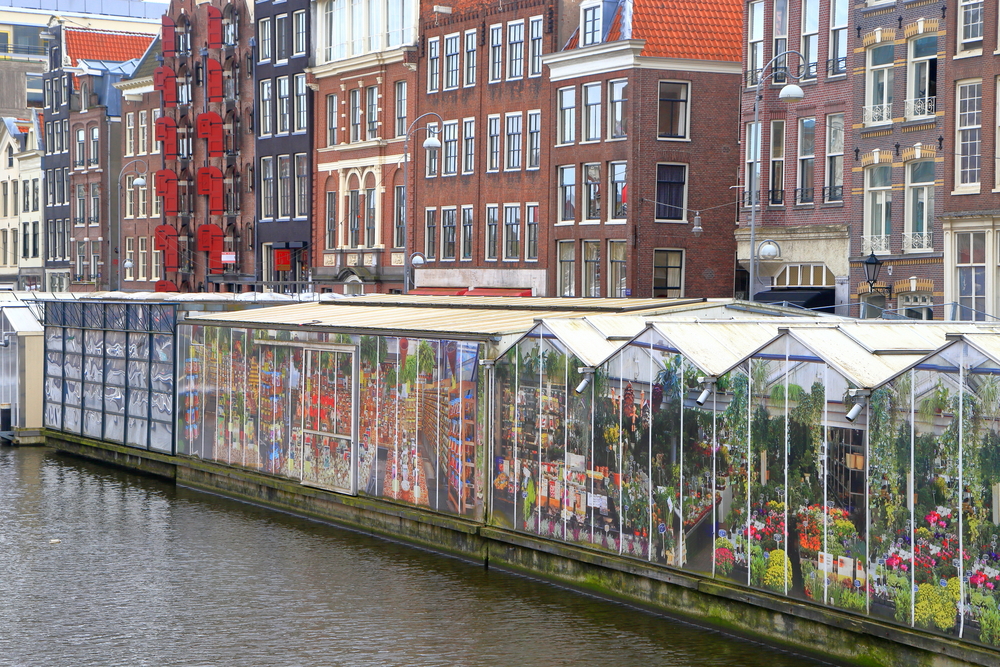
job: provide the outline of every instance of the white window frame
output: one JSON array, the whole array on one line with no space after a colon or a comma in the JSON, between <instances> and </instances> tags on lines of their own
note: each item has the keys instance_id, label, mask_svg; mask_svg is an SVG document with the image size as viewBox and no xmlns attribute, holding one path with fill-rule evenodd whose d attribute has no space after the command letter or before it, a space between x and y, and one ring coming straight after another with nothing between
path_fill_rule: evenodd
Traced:
<instances>
[{"instance_id":1,"label":"white window frame","mask_svg":"<svg viewBox=\"0 0 1000 667\"><path fill-rule=\"evenodd\" d=\"M522 220L520 203L514 204L504 204L503 208L502 254L504 261L513 262L521 261L521 226Z\"/></svg>"},{"instance_id":2,"label":"white window frame","mask_svg":"<svg viewBox=\"0 0 1000 667\"><path fill-rule=\"evenodd\" d=\"M892 166L888 163L879 163L866 168L864 174L864 217L863 254L867 255L873 252L877 254L888 254L890 250L892 207ZM872 184L876 172L883 175L888 174L888 184L881 179L877 185Z\"/></svg>"},{"instance_id":3,"label":"white window frame","mask_svg":"<svg viewBox=\"0 0 1000 667\"><path fill-rule=\"evenodd\" d=\"M583 110L583 117L581 125L581 143L599 142L602 137L602 87L602 82L596 82L581 85L581 99Z\"/></svg>"},{"instance_id":4,"label":"white window frame","mask_svg":"<svg viewBox=\"0 0 1000 667\"><path fill-rule=\"evenodd\" d=\"M503 24L495 24L490 26L490 52L488 82L493 83L501 81L503 73Z\"/></svg>"},{"instance_id":5,"label":"white window frame","mask_svg":"<svg viewBox=\"0 0 1000 667\"><path fill-rule=\"evenodd\" d=\"M538 16L529 18L528 39L528 78L542 76L543 65L542 64L542 58L544 46L543 37L543 20L541 16Z\"/></svg>"},{"instance_id":6,"label":"white window frame","mask_svg":"<svg viewBox=\"0 0 1000 667\"><path fill-rule=\"evenodd\" d=\"M680 80L660 80L658 84L657 131L657 138L662 141L690 141L691 92L691 82ZM661 132L660 122L663 112L661 108L665 103L680 107L683 115L681 133L677 135ZM664 85L671 86L681 86L684 93L684 98L664 98Z\"/></svg>"},{"instance_id":7,"label":"white window frame","mask_svg":"<svg viewBox=\"0 0 1000 667\"><path fill-rule=\"evenodd\" d=\"M956 82L956 112L955 191L960 192L979 192L981 175L982 145L982 79L970 79Z\"/></svg>"},{"instance_id":8,"label":"white window frame","mask_svg":"<svg viewBox=\"0 0 1000 667\"><path fill-rule=\"evenodd\" d=\"M524 144L523 137L523 117L522 112L506 113L504 125L504 171L518 171L522 170L524 160L523 149Z\"/></svg>"},{"instance_id":9,"label":"white window frame","mask_svg":"<svg viewBox=\"0 0 1000 667\"><path fill-rule=\"evenodd\" d=\"M270 61L273 56L273 34L271 28L271 18L268 17L259 19L257 33L258 39L260 44L258 54L260 62Z\"/></svg>"},{"instance_id":10,"label":"white window frame","mask_svg":"<svg viewBox=\"0 0 1000 667\"><path fill-rule=\"evenodd\" d=\"M452 90L457 89L460 85L461 70L460 67L461 33L456 33L444 35L443 61L444 59L443 86L443 90Z\"/></svg>"},{"instance_id":11,"label":"white window frame","mask_svg":"<svg viewBox=\"0 0 1000 667\"><path fill-rule=\"evenodd\" d=\"M557 289L558 296L571 297L576 295L576 242L572 240L557 241L558 284Z\"/></svg>"},{"instance_id":12,"label":"white window frame","mask_svg":"<svg viewBox=\"0 0 1000 667\"><path fill-rule=\"evenodd\" d=\"M603 34L603 28L602 3L587 2L580 5L580 43L581 47L586 47L601 43Z\"/></svg>"},{"instance_id":13,"label":"white window frame","mask_svg":"<svg viewBox=\"0 0 1000 667\"><path fill-rule=\"evenodd\" d=\"M499 204L492 203L486 205L486 213L484 229L485 233L484 254L485 261L498 261L500 237L499 230Z\"/></svg>"},{"instance_id":14,"label":"white window frame","mask_svg":"<svg viewBox=\"0 0 1000 667\"><path fill-rule=\"evenodd\" d=\"M473 117L463 119L463 123L462 140L463 144L462 151L462 173L467 175L475 172L475 146L476 138L475 123L476 119Z\"/></svg>"},{"instance_id":15,"label":"white window frame","mask_svg":"<svg viewBox=\"0 0 1000 667\"><path fill-rule=\"evenodd\" d=\"M474 236L475 232L474 221L474 210L472 206L465 205L461 207L461 211L459 223L460 227L459 234L459 246L458 257L460 261L472 261L474 249Z\"/></svg>"},{"instance_id":16,"label":"white window frame","mask_svg":"<svg viewBox=\"0 0 1000 667\"><path fill-rule=\"evenodd\" d=\"M818 63L819 53L818 49L819 29L819 0L802 0L801 7L801 42L800 51L805 58L801 75L801 80L815 80L818 76Z\"/></svg>"},{"instance_id":17,"label":"white window frame","mask_svg":"<svg viewBox=\"0 0 1000 667\"><path fill-rule=\"evenodd\" d=\"M843 164L844 142L844 113L836 113L826 115L826 160L824 177L825 181L823 200L826 203L843 202Z\"/></svg>"},{"instance_id":18,"label":"white window frame","mask_svg":"<svg viewBox=\"0 0 1000 667\"><path fill-rule=\"evenodd\" d=\"M528 170L537 170L540 168L541 156L541 110L531 110L527 112L527 126L526 131L527 137L525 155L525 168Z\"/></svg>"},{"instance_id":19,"label":"white window frame","mask_svg":"<svg viewBox=\"0 0 1000 667\"><path fill-rule=\"evenodd\" d=\"M558 125L557 126L557 145L569 145L575 143L576 133L575 123L576 115L576 90L575 86L571 86L558 89L557 94Z\"/></svg>"},{"instance_id":20,"label":"white window frame","mask_svg":"<svg viewBox=\"0 0 1000 667\"><path fill-rule=\"evenodd\" d=\"M749 3L747 9L747 28L748 51L746 86L751 87L756 86L759 76L761 76L764 65L764 0L756 0Z\"/></svg>"},{"instance_id":21,"label":"white window frame","mask_svg":"<svg viewBox=\"0 0 1000 667\"><path fill-rule=\"evenodd\" d=\"M579 201L576 178L577 164L563 165L557 167L557 188L558 196L556 225L573 225L577 219L576 213Z\"/></svg>"},{"instance_id":22,"label":"white window frame","mask_svg":"<svg viewBox=\"0 0 1000 667\"><path fill-rule=\"evenodd\" d=\"M903 246L903 252L925 252L933 250L933 230L935 182L936 176L935 162L932 158L911 161L905 164L906 184ZM913 173L917 167L930 165L930 180L913 181ZM922 215L917 213L917 208L922 208Z\"/></svg>"},{"instance_id":23,"label":"white window frame","mask_svg":"<svg viewBox=\"0 0 1000 667\"><path fill-rule=\"evenodd\" d=\"M891 40L869 47L866 53L866 69L865 106L863 112L863 121L866 126L891 124L893 120L894 54L895 45ZM875 64L875 55L882 55L886 53L890 54L888 61L883 60L879 64Z\"/></svg>"},{"instance_id":24,"label":"white window frame","mask_svg":"<svg viewBox=\"0 0 1000 667\"><path fill-rule=\"evenodd\" d=\"M830 0L830 30L829 45L830 59L827 73L827 77L846 76L847 72L848 27L850 8L850 0Z\"/></svg>"},{"instance_id":25,"label":"white window frame","mask_svg":"<svg viewBox=\"0 0 1000 667\"><path fill-rule=\"evenodd\" d=\"M476 30L467 30L464 34L464 52L463 75L463 83L464 87L470 87L476 85L477 73L477 52L478 34Z\"/></svg>"},{"instance_id":26,"label":"white window frame","mask_svg":"<svg viewBox=\"0 0 1000 667\"><path fill-rule=\"evenodd\" d=\"M904 116L908 119L925 118L934 117L936 112L937 72L939 63L937 56L937 44L938 38L935 33L918 35L907 41L907 86ZM923 40L933 41L935 46L932 53L918 57L914 55L916 43ZM925 95L918 97L919 88L923 88Z\"/></svg>"},{"instance_id":27,"label":"white window frame","mask_svg":"<svg viewBox=\"0 0 1000 667\"><path fill-rule=\"evenodd\" d=\"M443 122L441 140L442 145L441 176L453 176L458 174L458 121L452 120Z\"/></svg>"},{"instance_id":28,"label":"white window frame","mask_svg":"<svg viewBox=\"0 0 1000 667\"><path fill-rule=\"evenodd\" d=\"M427 66L426 93L435 93L439 91L440 87L440 39L435 37L431 39L427 40Z\"/></svg>"},{"instance_id":29,"label":"white window frame","mask_svg":"<svg viewBox=\"0 0 1000 667\"><path fill-rule=\"evenodd\" d=\"M676 248L653 248L653 258L651 292L651 297L682 298L685 292L686 264L686 253L684 249ZM657 272L658 266L662 266L664 273L663 279L665 283L661 293L657 294ZM679 270L680 284L672 287L669 282L671 268ZM667 263L662 265L657 265L658 253L663 253ZM679 266L670 263L670 259L675 256L680 258Z\"/></svg>"},{"instance_id":30,"label":"white window frame","mask_svg":"<svg viewBox=\"0 0 1000 667\"><path fill-rule=\"evenodd\" d=\"M957 11L957 24L956 39L958 53L964 55L982 54L983 44L984 22L983 18L984 10L984 0L959 0Z\"/></svg>"},{"instance_id":31,"label":"white window frame","mask_svg":"<svg viewBox=\"0 0 1000 667\"><path fill-rule=\"evenodd\" d=\"M515 80L523 78L524 74L525 48L525 25L524 20L508 21L507 28L507 41L506 48L507 52L506 75L506 80Z\"/></svg>"},{"instance_id":32,"label":"white window frame","mask_svg":"<svg viewBox=\"0 0 1000 667\"><path fill-rule=\"evenodd\" d=\"M407 105L408 103L407 80L396 81L394 86L395 98L395 137L405 137L408 125L408 110Z\"/></svg>"},{"instance_id":33,"label":"white window frame","mask_svg":"<svg viewBox=\"0 0 1000 667\"><path fill-rule=\"evenodd\" d=\"M797 190L795 201L796 205L812 205L815 201L815 117L800 117L798 127ZM813 122L812 133L812 143L810 147L805 140L806 128L809 121Z\"/></svg>"},{"instance_id":34,"label":"white window frame","mask_svg":"<svg viewBox=\"0 0 1000 667\"><path fill-rule=\"evenodd\" d=\"M499 171L501 162L500 139L502 131L501 126L501 116L494 114L487 117L486 158L486 172L493 172Z\"/></svg>"}]
</instances>

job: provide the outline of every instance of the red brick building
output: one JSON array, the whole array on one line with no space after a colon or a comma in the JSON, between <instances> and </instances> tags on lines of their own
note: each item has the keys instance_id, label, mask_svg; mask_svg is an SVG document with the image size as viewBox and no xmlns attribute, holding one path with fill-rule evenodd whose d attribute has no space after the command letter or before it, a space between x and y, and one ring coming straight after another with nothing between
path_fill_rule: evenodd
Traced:
<instances>
[{"instance_id":1,"label":"red brick building","mask_svg":"<svg viewBox=\"0 0 1000 667\"><path fill-rule=\"evenodd\" d=\"M419 92L416 113L425 118L411 143L416 147L410 176L416 202L411 219L413 236L409 251L421 253L426 262L415 272L417 291L458 292L473 288L475 294L552 294L548 274L552 266L552 121L550 85L543 57L556 49L555 8L542 0L527 0L518 3L462 2L450 8L450 14L425 2L421 19L421 43L415 85ZM428 151L420 148L427 132L439 140L442 148Z\"/></svg>"},{"instance_id":2,"label":"red brick building","mask_svg":"<svg viewBox=\"0 0 1000 667\"><path fill-rule=\"evenodd\" d=\"M253 81L247 69L253 58L251 39L254 29L251 10L242 0L201 2L194 0L173 0L163 18L160 49L163 63L153 71L153 97L159 96L160 115L152 129L154 139L160 142L162 165L152 175L160 207L161 224L153 230L154 244L162 262L157 289L188 291L242 291L255 280L254 174ZM135 107L135 114L152 107L146 98Z\"/></svg>"},{"instance_id":3,"label":"red brick building","mask_svg":"<svg viewBox=\"0 0 1000 667\"><path fill-rule=\"evenodd\" d=\"M386 13L367 13L375 5L327 0L314 3L315 59L310 71L314 116L313 254L313 278L320 288L349 293L382 292L403 287L405 203L404 148L406 133L414 118L417 0L393 0ZM414 143L419 146L426 135L417 133Z\"/></svg>"},{"instance_id":4,"label":"red brick building","mask_svg":"<svg viewBox=\"0 0 1000 667\"><path fill-rule=\"evenodd\" d=\"M160 40L156 39L140 60L131 76L116 85L123 96L119 145L121 149L122 161L120 180L121 231L115 245L119 250L117 258L121 265L117 290L155 291L162 277L163 263L163 252L157 249L156 229L161 223L161 198L156 196L154 174L165 167L156 131L158 121L162 115L159 94L153 94L153 76L161 58ZM140 188L134 184L140 176L146 183Z\"/></svg>"},{"instance_id":5,"label":"red brick building","mask_svg":"<svg viewBox=\"0 0 1000 667\"><path fill-rule=\"evenodd\" d=\"M550 277L551 293L570 296L732 296L735 247L733 236L738 155L738 89L740 78L741 3L728 0L721 2L655 2L566 4L560 16L558 42L566 46L544 59L549 71L553 122L551 246L549 252L555 270ZM694 230L698 212L703 234Z\"/></svg>"},{"instance_id":6,"label":"red brick building","mask_svg":"<svg viewBox=\"0 0 1000 667\"><path fill-rule=\"evenodd\" d=\"M944 242L938 245L942 258L944 316L948 319L991 320L1000 317L1000 251L1000 165L996 160L1000 143L997 110L1000 67L995 54L1000 48L998 3L950 0L947 4L947 24L942 20L942 51L948 69L939 93L951 112L945 115L942 135L943 151L939 153L943 168L942 211L939 223Z\"/></svg>"}]
</instances>

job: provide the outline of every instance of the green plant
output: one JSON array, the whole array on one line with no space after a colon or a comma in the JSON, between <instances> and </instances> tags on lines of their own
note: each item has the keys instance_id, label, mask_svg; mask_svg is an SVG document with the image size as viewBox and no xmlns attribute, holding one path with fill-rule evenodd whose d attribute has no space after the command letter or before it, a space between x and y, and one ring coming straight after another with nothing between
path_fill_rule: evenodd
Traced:
<instances>
[{"instance_id":1,"label":"green plant","mask_svg":"<svg viewBox=\"0 0 1000 667\"><path fill-rule=\"evenodd\" d=\"M995 607L983 611L979 618L980 630L980 641L984 643L996 646L1000 644L1000 612Z\"/></svg>"}]
</instances>

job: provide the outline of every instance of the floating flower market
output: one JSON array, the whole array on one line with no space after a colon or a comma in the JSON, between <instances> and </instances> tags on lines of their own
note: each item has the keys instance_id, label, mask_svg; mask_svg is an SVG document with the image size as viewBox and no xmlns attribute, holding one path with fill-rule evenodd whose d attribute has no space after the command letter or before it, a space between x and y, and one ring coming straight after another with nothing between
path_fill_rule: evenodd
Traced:
<instances>
[{"instance_id":1,"label":"floating flower market","mask_svg":"<svg viewBox=\"0 0 1000 667\"><path fill-rule=\"evenodd\" d=\"M46 412L49 429L167 452L176 457L209 461L344 496L364 497L466 519L482 526L736 587L983 647L1000 647L1000 337L993 326L969 323L852 320L730 301L483 299L387 296L188 316L170 333L151 327L149 345L101 347L97 339L121 342L119 332L83 333L84 346L54 347L67 322L46 319ZM108 369L133 368L133 351L161 376L170 372L155 355L174 348L174 394L167 408L165 393L152 411L156 437L146 443L128 441L133 422L97 434L84 406L71 405ZM167 385L160 376L150 385L155 393Z\"/></svg>"}]
</instances>

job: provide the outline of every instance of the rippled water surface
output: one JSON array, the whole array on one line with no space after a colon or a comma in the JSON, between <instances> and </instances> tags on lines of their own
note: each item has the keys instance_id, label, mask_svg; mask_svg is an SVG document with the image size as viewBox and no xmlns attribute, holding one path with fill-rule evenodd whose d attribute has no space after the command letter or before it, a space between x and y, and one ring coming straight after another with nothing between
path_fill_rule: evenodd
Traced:
<instances>
[{"instance_id":1,"label":"rippled water surface","mask_svg":"<svg viewBox=\"0 0 1000 667\"><path fill-rule=\"evenodd\" d=\"M454 665L525 666L800 666L820 663L542 583L389 542L67 458L45 449L14 449L0 448L0 665L60 666L165 665L412 666Z\"/></svg>"}]
</instances>

